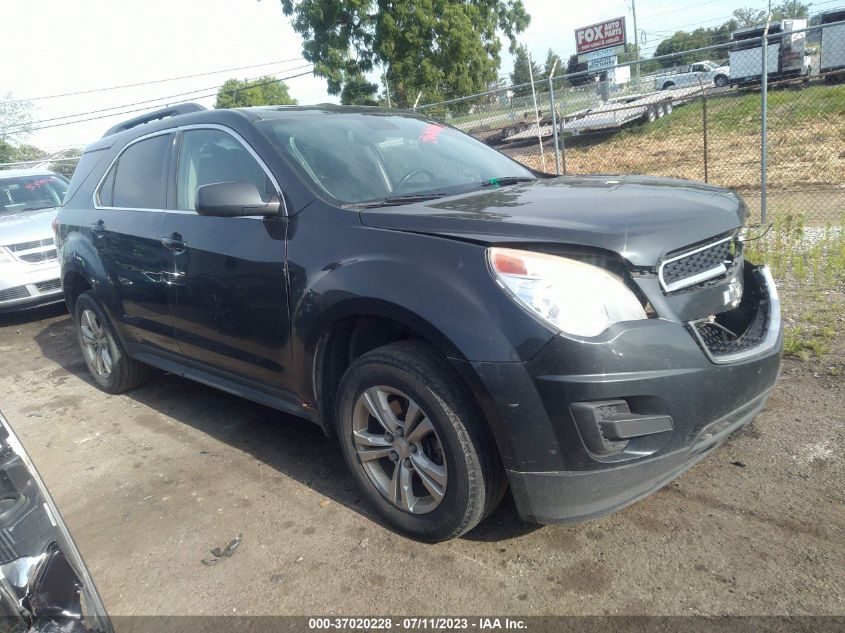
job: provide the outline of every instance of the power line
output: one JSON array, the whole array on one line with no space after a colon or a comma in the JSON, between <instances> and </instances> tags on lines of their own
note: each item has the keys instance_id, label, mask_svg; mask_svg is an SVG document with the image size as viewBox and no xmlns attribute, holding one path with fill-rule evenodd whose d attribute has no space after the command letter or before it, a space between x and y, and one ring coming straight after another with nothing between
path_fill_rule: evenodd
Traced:
<instances>
[{"instance_id":1,"label":"power line","mask_svg":"<svg viewBox=\"0 0 845 633\"><path fill-rule=\"evenodd\" d=\"M729 16L720 18L714 18L693 23L683 25L667 30L657 30L648 33L658 36L670 36L679 31L682 31L691 27L701 26L711 24L715 22L720 22L723 24L735 18L733 14ZM841 4L842 0L823 0L820 2L814 2L810 5L815 13L818 7L831 4ZM762 2L763 9L767 6L765 2Z\"/></svg>"},{"instance_id":2,"label":"power line","mask_svg":"<svg viewBox=\"0 0 845 633\"><path fill-rule=\"evenodd\" d=\"M41 130L87 122L95 120L146 111L158 106L148 106L144 107L80 119L36 127L26 127L16 130L3 130L3 134L15 134L28 133ZM162 97L155 99L116 106L121 108L130 107L152 102L165 101L190 95L197 99L214 96L222 85L214 87ZM247 90L284 81L290 79L301 77L309 74L313 71L309 70L304 72L244 87L226 91L226 94L235 94ZM101 111L92 111L69 116L87 116ZM212 91L207 94L200 95L195 93ZM51 121L46 119L35 123L41 123ZM67 117L56 117L58 119Z\"/></svg>"},{"instance_id":3,"label":"power line","mask_svg":"<svg viewBox=\"0 0 845 633\"><path fill-rule=\"evenodd\" d=\"M52 125L45 125L25 130L20 130L4 133L11 134L19 134L23 132L36 132L56 127L62 127L66 125L74 125L77 123L86 123L89 121L95 121L137 112L145 112L152 109L148 106L143 108L138 108L134 110L126 110L122 112L116 112L74 121L67 121L64 123L55 123ZM247 90L280 82L311 74L310 69L304 72L264 82L243 88L237 88L233 90L227 90L225 94L233 94ZM215 96L215 91L205 95L198 95L194 98L200 99ZM139 104L134 103L130 103L123 107L129 107ZM181 96L179 95L172 95L175 97Z\"/></svg>"},{"instance_id":4,"label":"power line","mask_svg":"<svg viewBox=\"0 0 845 633\"><path fill-rule=\"evenodd\" d=\"M4 103L14 103L27 102L94 93L155 84L179 80L199 77L267 66L297 61L303 59L302 56L290 59L219 70L167 78L114 86L97 88L86 90L58 94L11 100L5 100Z\"/></svg>"},{"instance_id":5,"label":"power line","mask_svg":"<svg viewBox=\"0 0 845 633\"><path fill-rule=\"evenodd\" d=\"M154 98L129 104L123 104L106 108L67 115L34 121L26 125L37 125L50 122L101 113L138 105L154 103L160 101L166 101L178 97L183 97L221 88L223 84L203 88L177 94ZM310 63L291 68L285 69L278 72L288 72L307 68L312 65ZM248 78L247 81L252 81L263 77ZM26 131L24 128L18 131ZM9 133L5 129L3 133ZM255 87L251 85L249 88Z\"/></svg>"},{"instance_id":6,"label":"power line","mask_svg":"<svg viewBox=\"0 0 845 633\"><path fill-rule=\"evenodd\" d=\"M697 8L702 6L719 2L724 2L724 0L706 0L706 1L679 7L639 16L641 19L645 19L672 13L689 9Z\"/></svg>"}]
</instances>

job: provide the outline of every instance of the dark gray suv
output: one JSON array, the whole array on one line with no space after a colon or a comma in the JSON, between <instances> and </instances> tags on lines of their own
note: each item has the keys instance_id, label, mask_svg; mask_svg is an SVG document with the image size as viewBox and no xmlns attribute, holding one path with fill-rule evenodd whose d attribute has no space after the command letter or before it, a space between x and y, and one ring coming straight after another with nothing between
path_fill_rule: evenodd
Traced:
<instances>
[{"instance_id":1,"label":"dark gray suv","mask_svg":"<svg viewBox=\"0 0 845 633\"><path fill-rule=\"evenodd\" d=\"M111 394L139 385L151 365L312 420L339 440L351 472L388 522L419 539L446 539L467 532L495 508L509 484L521 516L536 522L577 522L616 510L655 490L694 464L760 411L778 376L782 336L777 293L768 270L743 260L744 202L730 191L699 183L643 177L553 177L533 172L457 130L423 116L385 109L324 106L205 111L197 106L180 106L128 121L86 149L59 215L58 242L65 296L75 318L80 346L94 380Z\"/></svg>"}]
</instances>

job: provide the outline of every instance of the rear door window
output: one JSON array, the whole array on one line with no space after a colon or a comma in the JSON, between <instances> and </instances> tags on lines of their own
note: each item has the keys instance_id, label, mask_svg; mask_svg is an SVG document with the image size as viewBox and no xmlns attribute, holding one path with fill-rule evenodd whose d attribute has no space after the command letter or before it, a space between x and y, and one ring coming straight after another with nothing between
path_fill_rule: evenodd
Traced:
<instances>
[{"instance_id":1,"label":"rear door window","mask_svg":"<svg viewBox=\"0 0 845 633\"><path fill-rule=\"evenodd\" d=\"M171 133L142 140L127 147L121 155L102 185L99 194L101 205L126 208L164 209L165 204L167 163L172 139Z\"/></svg>"},{"instance_id":2,"label":"rear door window","mask_svg":"<svg viewBox=\"0 0 845 633\"><path fill-rule=\"evenodd\" d=\"M207 184L231 181L243 181L253 183L265 200L272 194L276 194L274 184L262 167L245 146L230 134L218 129L197 129L184 132L180 148L177 175L176 198L177 210L195 210L196 198L198 188Z\"/></svg>"}]
</instances>

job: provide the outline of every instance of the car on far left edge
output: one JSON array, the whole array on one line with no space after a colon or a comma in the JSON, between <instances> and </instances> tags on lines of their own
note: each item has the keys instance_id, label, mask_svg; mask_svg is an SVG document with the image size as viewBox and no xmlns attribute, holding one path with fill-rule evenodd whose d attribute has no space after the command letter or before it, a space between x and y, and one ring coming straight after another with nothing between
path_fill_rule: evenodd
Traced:
<instances>
[{"instance_id":1,"label":"car on far left edge","mask_svg":"<svg viewBox=\"0 0 845 633\"><path fill-rule=\"evenodd\" d=\"M38 306L61 301L63 297L52 223L62 202L69 183L61 176L48 170L27 169L0 171L0 313Z\"/></svg>"}]
</instances>

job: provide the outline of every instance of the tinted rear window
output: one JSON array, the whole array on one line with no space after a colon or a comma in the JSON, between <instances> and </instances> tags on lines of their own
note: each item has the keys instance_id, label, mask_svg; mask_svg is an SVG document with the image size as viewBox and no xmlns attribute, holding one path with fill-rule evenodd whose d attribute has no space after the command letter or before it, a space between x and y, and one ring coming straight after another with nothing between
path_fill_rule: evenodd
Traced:
<instances>
[{"instance_id":1,"label":"tinted rear window","mask_svg":"<svg viewBox=\"0 0 845 633\"><path fill-rule=\"evenodd\" d=\"M64 201L66 203L73 197L92 172L107 153L106 148L85 152L82 156L73 173L70 184L66 193Z\"/></svg>"},{"instance_id":2,"label":"tinted rear window","mask_svg":"<svg viewBox=\"0 0 845 633\"><path fill-rule=\"evenodd\" d=\"M114 185L111 207L162 209L165 205L165 179L167 160L172 135L167 134L146 139L130 145L120 156L115 166Z\"/></svg>"}]
</instances>

